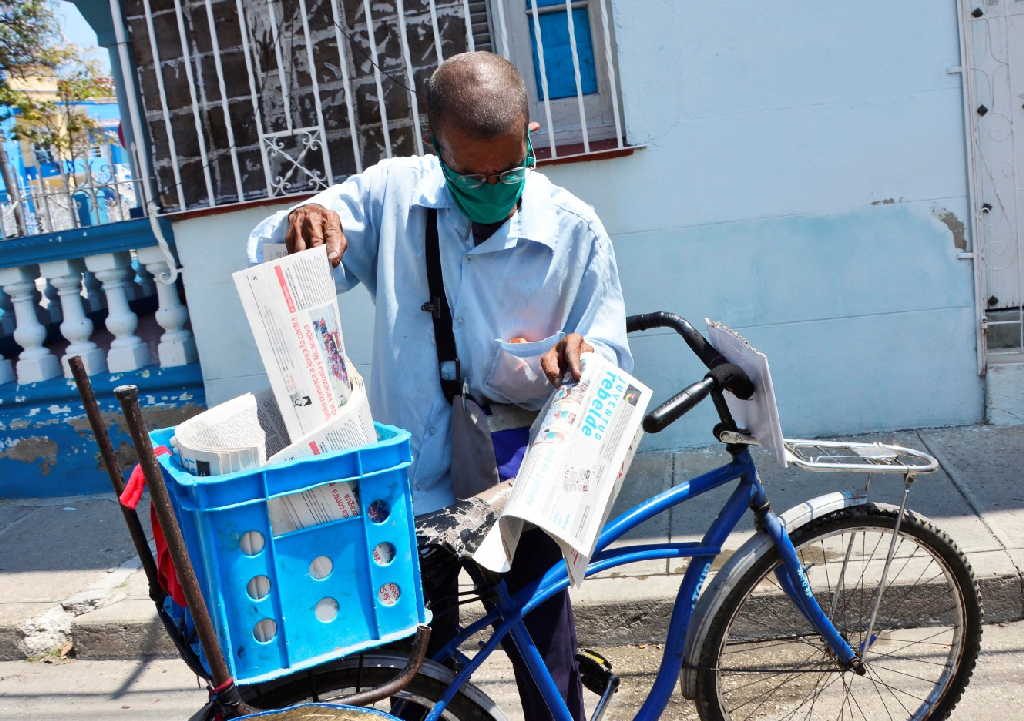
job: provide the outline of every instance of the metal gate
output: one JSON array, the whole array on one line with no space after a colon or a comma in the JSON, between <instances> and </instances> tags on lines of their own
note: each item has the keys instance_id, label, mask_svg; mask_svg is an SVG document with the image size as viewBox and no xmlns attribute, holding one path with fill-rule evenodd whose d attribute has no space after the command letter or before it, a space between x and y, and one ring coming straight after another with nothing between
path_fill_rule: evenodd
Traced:
<instances>
[{"instance_id":1,"label":"metal gate","mask_svg":"<svg viewBox=\"0 0 1024 721\"><path fill-rule=\"evenodd\" d=\"M965 114L968 137L968 169L970 178L976 291L979 327L979 362L982 370L988 362L1024 360L1024 0L976 0L958 2L960 11Z\"/></svg>"}]
</instances>

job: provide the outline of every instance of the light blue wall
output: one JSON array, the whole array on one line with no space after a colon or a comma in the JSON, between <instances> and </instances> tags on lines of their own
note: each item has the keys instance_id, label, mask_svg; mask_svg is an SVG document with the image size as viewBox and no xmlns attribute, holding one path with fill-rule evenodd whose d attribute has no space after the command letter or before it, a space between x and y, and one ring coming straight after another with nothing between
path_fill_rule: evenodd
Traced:
<instances>
[{"instance_id":1,"label":"light blue wall","mask_svg":"<svg viewBox=\"0 0 1024 721\"><path fill-rule=\"evenodd\" d=\"M954 0L840 3L730 1L711 3L648 0L641 4L614 2L619 66L629 141L647 146L626 159L550 167L547 174L594 205L614 238L629 311L675 310L698 322L708 315L738 327L771 358L787 436L977 422L983 418L983 385L976 372L971 265L957 258L953 229L968 216L960 79L946 70L960 63ZM680 342L668 337L636 339L637 371L663 397L698 375ZM647 439L648 448L691 445L710 441L711 409L702 409L664 433Z\"/></svg>"},{"instance_id":2,"label":"light blue wall","mask_svg":"<svg viewBox=\"0 0 1024 721\"><path fill-rule=\"evenodd\" d=\"M959 258L957 223L967 217L960 79L946 69L959 64L954 0L865 1L861 3L620 1L614 2L618 60L629 141L646 147L626 158L546 167L544 172L594 205L614 238L629 312L670 309L699 322L709 315L736 326L771 357L787 435L839 434L873 430L980 422L983 416L983 387L976 372L971 265ZM178 222L175 229L210 404L264 382L228 273L243 264L245 234L271 207ZM662 334L636 338L637 373L663 398L700 374L676 337ZM367 371L371 312L366 294L360 289L341 298L346 344ZM709 443L712 413L703 407L670 430L645 440L648 449Z\"/></svg>"}]
</instances>

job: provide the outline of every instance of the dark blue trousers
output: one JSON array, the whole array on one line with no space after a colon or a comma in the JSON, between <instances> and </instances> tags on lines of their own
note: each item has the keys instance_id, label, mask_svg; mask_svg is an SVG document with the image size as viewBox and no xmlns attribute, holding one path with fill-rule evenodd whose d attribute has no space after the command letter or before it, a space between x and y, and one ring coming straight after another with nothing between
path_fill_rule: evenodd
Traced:
<instances>
[{"instance_id":1,"label":"dark blue trousers","mask_svg":"<svg viewBox=\"0 0 1024 721\"><path fill-rule=\"evenodd\" d=\"M525 624L563 697L575 721L585 721L585 717L579 668L575 657L577 646L574 620L568 593L563 591L539 606L525 618ZM437 653L458 631L458 578L460 567L458 557L433 547L421 554L421 569L425 597L434 614L429 654ZM559 548L546 534L534 529L523 533L509 573L502 576L512 594L539 577L557 562L563 562ZM535 684L511 637L507 636L502 645L512 662L526 721L550 721L553 717Z\"/></svg>"}]
</instances>

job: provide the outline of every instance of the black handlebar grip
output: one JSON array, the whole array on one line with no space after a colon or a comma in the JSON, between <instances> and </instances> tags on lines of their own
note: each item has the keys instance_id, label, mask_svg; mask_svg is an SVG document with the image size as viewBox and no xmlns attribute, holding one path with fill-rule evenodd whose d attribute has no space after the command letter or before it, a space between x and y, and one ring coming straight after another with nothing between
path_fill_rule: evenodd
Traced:
<instances>
[{"instance_id":1,"label":"black handlebar grip","mask_svg":"<svg viewBox=\"0 0 1024 721\"><path fill-rule=\"evenodd\" d=\"M659 432L700 403L712 390L715 386L715 379L707 377L694 383L684 389L644 417L642 425L645 432L652 433Z\"/></svg>"},{"instance_id":2,"label":"black handlebar grip","mask_svg":"<svg viewBox=\"0 0 1024 721\"><path fill-rule=\"evenodd\" d=\"M725 358L719 353L688 320L677 314L663 311L627 316L627 332L643 331L658 327L666 327L674 330L681 335L691 349L705 365L709 369L726 362Z\"/></svg>"}]
</instances>

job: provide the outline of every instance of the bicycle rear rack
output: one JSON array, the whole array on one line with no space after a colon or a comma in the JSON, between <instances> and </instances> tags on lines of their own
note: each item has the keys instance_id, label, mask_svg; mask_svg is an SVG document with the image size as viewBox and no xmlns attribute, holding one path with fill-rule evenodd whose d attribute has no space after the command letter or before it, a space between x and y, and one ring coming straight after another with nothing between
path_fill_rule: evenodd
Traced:
<instances>
[{"instance_id":1,"label":"bicycle rear rack","mask_svg":"<svg viewBox=\"0 0 1024 721\"><path fill-rule=\"evenodd\" d=\"M837 441L786 439L784 443L787 461L804 470L815 472L897 473L910 476L936 471L939 462L933 457L920 451L899 446L880 443L866 443Z\"/></svg>"}]
</instances>

